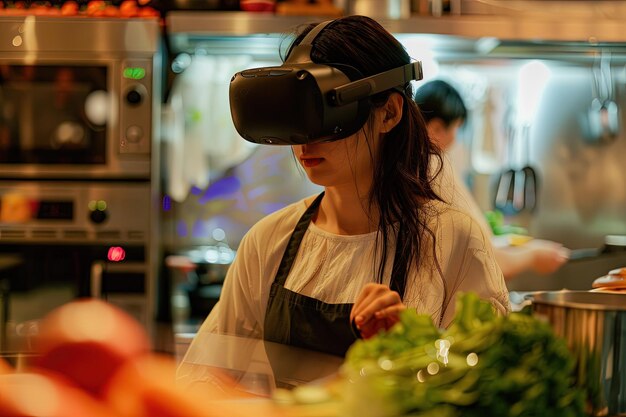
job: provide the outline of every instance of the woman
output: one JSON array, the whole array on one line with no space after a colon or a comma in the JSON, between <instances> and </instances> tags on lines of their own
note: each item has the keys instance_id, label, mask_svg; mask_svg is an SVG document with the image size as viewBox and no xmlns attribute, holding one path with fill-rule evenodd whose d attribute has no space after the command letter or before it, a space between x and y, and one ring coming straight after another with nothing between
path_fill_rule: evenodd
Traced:
<instances>
[{"instance_id":1,"label":"woman","mask_svg":"<svg viewBox=\"0 0 626 417\"><path fill-rule=\"evenodd\" d=\"M438 326L448 326L454 313L455 296L460 291L474 291L490 301L503 313L508 310L508 296L501 273L495 262L487 236L469 215L444 203L433 190L430 160L439 153L428 137L425 124L412 98L411 84L372 96L373 108L365 125L355 134L337 141L293 146L295 156L311 181L324 187L324 193L295 203L266 217L251 228L242 241L235 260L228 272L220 300L199 331L261 338L342 356L359 335L369 337L397 322L399 311L409 307L430 315ZM410 58L399 42L371 18L349 15L327 25L313 41L310 56L314 62L355 67L364 77L411 63ZM288 53L312 30L313 24L297 36Z\"/></svg>"},{"instance_id":2,"label":"woman","mask_svg":"<svg viewBox=\"0 0 626 417\"><path fill-rule=\"evenodd\" d=\"M447 151L455 143L458 130L463 124L467 117L467 110L464 101L459 93L452 85L442 80L433 80L422 85L417 91L414 98L419 107L426 122L430 138L436 142L442 150ZM559 243L540 239L534 239L522 246L494 246L494 254L506 280L512 280L524 271L533 271L540 274L550 274L559 269L569 259L569 250ZM441 179L445 199L451 203L468 210L483 227L487 234L491 235L491 230L480 208L453 168L452 163L444 163Z\"/></svg>"}]
</instances>

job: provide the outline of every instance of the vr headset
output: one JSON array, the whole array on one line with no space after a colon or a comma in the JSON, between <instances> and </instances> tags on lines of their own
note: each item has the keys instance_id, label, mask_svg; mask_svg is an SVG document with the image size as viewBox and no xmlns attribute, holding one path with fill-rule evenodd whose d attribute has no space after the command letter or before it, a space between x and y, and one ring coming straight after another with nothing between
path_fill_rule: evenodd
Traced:
<instances>
[{"instance_id":1,"label":"vr headset","mask_svg":"<svg viewBox=\"0 0 626 417\"><path fill-rule=\"evenodd\" d=\"M422 79L421 62L415 62L364 78L352 67L312 63L310 55L313 40L331 21L327 21L315 26L292 51L285 63L281 66L250 69L236 73L231 79L229 93L231 113L235 128L244 139L255 143L277 145L295 145L342 139L355 133L362 128L370 114L369 97L383 91L403 86L410 81Z\"/></svg>"}]
</instances>

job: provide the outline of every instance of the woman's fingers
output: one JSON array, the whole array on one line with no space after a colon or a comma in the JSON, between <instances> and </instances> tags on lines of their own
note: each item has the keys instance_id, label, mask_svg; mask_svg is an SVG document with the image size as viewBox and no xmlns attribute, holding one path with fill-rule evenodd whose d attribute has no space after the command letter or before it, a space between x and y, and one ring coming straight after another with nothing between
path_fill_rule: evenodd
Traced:
<instances>
[{"instance_id":1,"label":"woman's fingers","mask_svg":"<svg viewBox=\"0 0 626 417\"><path fill-rule=\"evenodd\" d=\"M359 331L360 334L363 339L368 339L374 336L383 330L387 329L386 324L382 321L375 320L370 322L368 325L362 327Z\"/></svg>"},{"instance_id":2,"label":"woman's fingers","mask_svg":"<svg viewBox=\"0 0 626 417\"><path fill-rule=\"evenodd\" d=\"M402 304L401 299L398 293L384 286L380 286L375 288L369 288L366 295L360 298L359 302L355 304L351 317L358 326L364 326L371 320L378 317L375 316L376 312L380 312L382 318L395 314L404 307Z\"/></svg>"},{"instance_id":3,"label":"woman's fingers","mask_svg":"<svg viewBox=\"0 0 626 417\"><path fill-rule=\"evenodd\" d=\"M382 309L375 312L374 314L375 318L379 319L388 318L395 318L399 316L400 312L406 308L403 304L399 303L401 304L396 304Z\"/></svg>"},{"instance_id":4,"label":"woman's fingers","mask_svg":"<svg viewBox=\"0 0 626 417\"><path fill-rule=\"evenodd\" d=\"M382 284L377 284L369 283L364 286L356 300L352 309L350 317L351 320L354 321L356 317L360 314L365 307L374 300L381 294L382 294L390 289Z\"/></svg>"},{"instance_id":5,"label":"woman's fingers","mask_svg":"<svg viewBox=\"0 0 626 417\"><path fill-rule=\"evenodd\" d=\"M388 330L393 327L396 323L400 321L399 312L405 308L404 304L403 305L395 306L376 313L373 319L369 320L366 324L360 327L359 332L362 338L367 339L377 334L382 330Z\"/></svg>"},{"instance_id":6,"label":"woman's fingers","mask_svg":"<svg viewBox=\"0 0 626 417\"><path fill-rule=\"evenodd\" d=\"M369 320L376 309L376 305L380 304L380 300L390 292L389 288L379 284L367 284L364 288L359 298L355 304L352 311L351 318L358 324L362 324ZM377 307L379 308L385 307L383 306Z\"/></svg>"}]
</instances>

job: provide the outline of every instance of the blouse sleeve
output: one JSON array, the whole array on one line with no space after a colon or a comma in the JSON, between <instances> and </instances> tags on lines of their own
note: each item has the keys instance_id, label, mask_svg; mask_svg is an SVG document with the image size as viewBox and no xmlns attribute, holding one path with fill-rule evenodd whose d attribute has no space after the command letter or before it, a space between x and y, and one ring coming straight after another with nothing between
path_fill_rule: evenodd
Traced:
<instances>
[{"instance_id":1,"label":"blouse sleeve","mask_svg":"<svg viewBox=\"0 0 626 417\"><path fill-rule=\"evenodd\" d=\"M500 314L506 314L510 309L508 293L503 275L495 259L489 238L475 220L466 215L456 215L452 221L452 232L447 236L449 253L448 261L444 264L445 299L442 307L441 326L448 327L451 323L455 314L456 302L456 296L461 292L474 292L481 298L490 302ZM447 239L444 235L440 239Z\"/></svg>"}]
</instances>

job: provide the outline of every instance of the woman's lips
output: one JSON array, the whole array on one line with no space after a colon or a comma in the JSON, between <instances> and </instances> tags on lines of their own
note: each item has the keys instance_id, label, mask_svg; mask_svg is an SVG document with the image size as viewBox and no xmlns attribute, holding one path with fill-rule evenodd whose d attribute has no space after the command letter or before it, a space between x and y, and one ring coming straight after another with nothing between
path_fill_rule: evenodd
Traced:
<instances>
[{"instance_id":1,"label":"woman's lips","mask_svg":"<svg viewBox=\"0 0 626 417\"><path fill-rule=\"evenodd\" d=\"M314 167L320 164L323 160L323 158L301 158L302 162L305 167Z\"/></svg>"}]
</instances>

